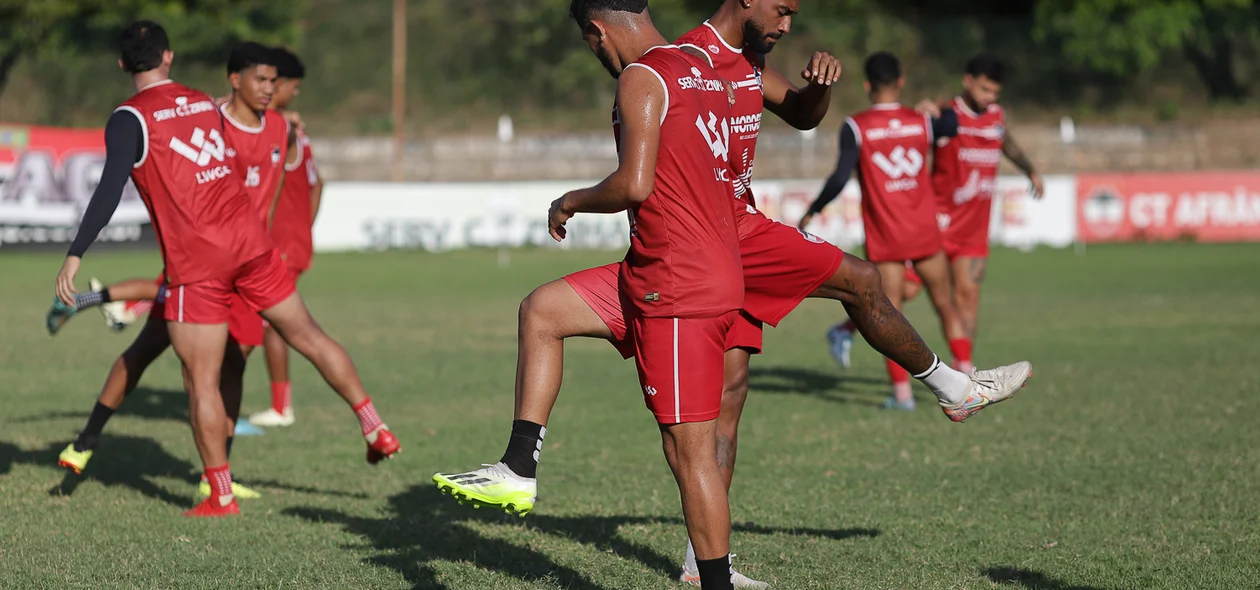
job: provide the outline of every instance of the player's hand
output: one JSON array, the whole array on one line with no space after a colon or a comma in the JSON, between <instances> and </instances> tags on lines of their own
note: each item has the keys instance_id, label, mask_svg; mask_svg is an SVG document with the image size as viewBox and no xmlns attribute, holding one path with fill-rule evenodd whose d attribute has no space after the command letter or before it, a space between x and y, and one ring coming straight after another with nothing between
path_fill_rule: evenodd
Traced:
<instances>
[{"instance_id":1,"label":"player's hand","mask_svg":"<svg viewBox=\"0 0 1260 590\"><path fill-rule=\"evenodd\" d=\"M929 99L925 99L915 106L915 110L934 119L941 117L941 109L937 103Z\"/></svg>"},{"instance_id":2,"label":"player's hand","mask_svg":"<svg viewBox=\"0 0 1260 590\"><path fill-rule=\"evenodd\" d=\"M1044 180L1040 174L1034 172L1029 177L1031 184L1031 188L1034 199L1040 200L1045 194Z\"/></svg>"},{"instance_id":3,"label":"player's hand","mask_svg":"<svg viewBox=\"0 0 1260 590\"><path fill-rule=\"evenodd\" d=\"M801 76L808 84L822 86L829 86L840 79L842 74L842 67L840 61L835 57L825 52L816 52L802 72Z\"/></svg>"},{"instance_id":4,"label":"player's hand","mask_svg":"<svg viewBox=\"0 0 1260 590\"><path fill-rule=\"evenodd\" d=\"M74 280L80 266L80 258L76 256L67 256L57 277L55 287L57 297L64 303L71 306L75 305L75 297L77 291L74 285Z\"/></svg>"},{"instance_id":5,"label":"player's hand","mask_svg":"<svg viewBox=\"0 0 1260 590\"><path fill-rule=\"evenodd\" d=\"M797 228L802 231L805 231L814 218L815 214L811 212L812 213L806 213L799 222Z\"/></svg>"},{"instance_id":6,"label":"player's hand","mask_svg":"<svg viewBox=\"0 0 1260 590\"><path fill-rule=\"evenodd\" d=\"M280 111L280 113L289 124L296 127L297 131L304 133L305 129L305 125L299 113L297 111L287 110Z\"/></svg>"},{"instance_id":7,"label":"player's hand","mask_svg":"<svg viewBox=\"0 0 1260 590\"><path fill-rule=\"evenodd\" d=\"M548 215L548 220L549 232L552 238L558 242L562 241L566 237L567 233L565 226L568 220L573 217L573 213L567 210L565 205L567 195L553 201L550 207Z\"/></svg>"}]
</instances>

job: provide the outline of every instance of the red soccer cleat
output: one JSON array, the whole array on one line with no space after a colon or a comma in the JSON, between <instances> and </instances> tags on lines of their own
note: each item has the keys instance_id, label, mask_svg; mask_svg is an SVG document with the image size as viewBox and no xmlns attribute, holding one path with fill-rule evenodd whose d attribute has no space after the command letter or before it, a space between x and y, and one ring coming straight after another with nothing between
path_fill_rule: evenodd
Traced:
<instances>
[{"instance_id":1,"label":"red soccer cleat","mask_svg":"<svg viewBox=\"0 0 1260 590\"><path fill-rule=\"evenodd\" d=\"M366 458L368 463L374 465L385 459L390 458L400 450L401 446L396 437L390 432L386 426L382 425L381 427L365 436L367 440L367 453Z\"/></svg>"},{"instance_id":2,"label":"red soccer cleat","mask_svg":"<svg viewBox=\"0 0 1260 590\"><path fill-rule=\"evenodd\" d=\"M208 518L232 516L241 514L238 504L234 498L230 503L225 506L221 505L217 498L208 498L200 504L184 513L184 517L203 518Z\"/></svg>"}]
</instances>

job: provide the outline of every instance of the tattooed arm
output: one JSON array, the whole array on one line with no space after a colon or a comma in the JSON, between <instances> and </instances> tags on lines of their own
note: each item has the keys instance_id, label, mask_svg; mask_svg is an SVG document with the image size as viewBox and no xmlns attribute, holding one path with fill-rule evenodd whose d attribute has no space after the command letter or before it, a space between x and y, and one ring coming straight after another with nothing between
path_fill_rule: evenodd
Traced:
<instances>
[{"instance_id":1,"label":"tattooed arm","mask_svg":"<svg viewBox=\"0 0 1260 590\"><path fill-rule=\"evenodd\" d=\"M1028 177L1032 184L1033 197L1039 199L1044 195L1044 181L1027 156L1007 130L1004 137L1002 151L1005 156Z\"/></svg>"}]
</instances>

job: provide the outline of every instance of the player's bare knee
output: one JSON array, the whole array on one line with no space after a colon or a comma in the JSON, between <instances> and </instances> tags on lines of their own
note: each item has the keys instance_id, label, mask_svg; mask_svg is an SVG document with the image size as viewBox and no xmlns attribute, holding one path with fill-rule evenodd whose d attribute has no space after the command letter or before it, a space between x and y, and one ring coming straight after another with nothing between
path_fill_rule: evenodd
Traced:
<instances>
[{"instance_id":1,"label":"player's bare knee","mask_svg":"<svg viewBox=\"0 0 1260 590\"><path fill-rule=\"evenodd\" d=\"M846 264L850 263L847 278L852 284L858 295L880 294L884 292L881 273L876 265L868 261L852 257L845 257Z\"/></svg>"}]
</instances>

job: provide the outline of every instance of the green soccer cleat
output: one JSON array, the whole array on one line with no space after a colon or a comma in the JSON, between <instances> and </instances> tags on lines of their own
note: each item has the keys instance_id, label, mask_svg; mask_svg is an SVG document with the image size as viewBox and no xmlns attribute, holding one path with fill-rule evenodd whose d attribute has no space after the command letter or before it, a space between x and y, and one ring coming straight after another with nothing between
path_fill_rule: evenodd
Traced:
<instances>
[{"instance_id":1,"label":"green soccer cleat","mask_svg":"<svg viewBox=\"0 0 1260 590\"><path fill-rule=\"evenodd\" d=\"M435 474L432 479L442 493L454 496L461 504L470 503L477 509L486 506L503 509L507 513L524 517L533 510L536 497L536 480L532 478L520 478L502 463L492 465L483 465L483 469L457 474Z\"/></svg>"},{"instance_id":2,"label":"green soccer cleat","mask_svg":"<svg viewBox=\"0 0 1260 590\"><path fill-rule=\"evenodd\" d=\"M62 327L78 311L75 307L67 305L58 298L54 297L53 303L46 315L46 327L50 335L56 335Z\"/></svg>"},{"instance_id":3,"label":"green soccer cleat","mask_svg":"<svg viewBox=\"0 0 1260 590\"><path fill-rule=\"evenodd\" d=\"M261 494L257 491L234 481L232 483L232 492L237 499L248 500L261 498ZM201 497L209 497L211 493L210 485L204 474L199 484L198 492Z\"/></svg>"},{"instance_id":4,"label":"green soccer cleat","mask_svg":"<svg viewBox=\"0 0 1260 590\"><path fill-rule=\"evenodd\" d=\"M59 454L58 465L73 471L76 475L80 475L86 467L93 454L93 450L77 451L74 447L74 443L71 443Z\"/></svg>"}]
</instances>

